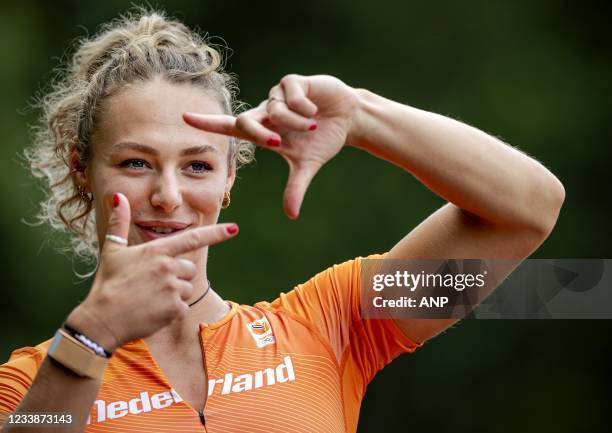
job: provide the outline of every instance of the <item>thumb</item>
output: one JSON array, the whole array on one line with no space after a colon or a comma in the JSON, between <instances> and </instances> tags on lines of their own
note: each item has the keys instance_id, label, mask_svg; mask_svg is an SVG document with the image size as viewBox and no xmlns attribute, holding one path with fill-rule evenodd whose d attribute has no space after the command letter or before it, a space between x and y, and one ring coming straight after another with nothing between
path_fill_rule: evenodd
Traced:
<instances>
[{"instance_id":1,"label":"thumb","mask_svg":"<svg viewBox=\"0 0 612 433\"><path fill-rule=\"evenodd\" d=\"M115 193L113 200L113 209L109 217L106 236L110 235L127 240L131 215L130 205L127 197L120 193ZM125 247L122 243L110 240L105 237L103 247L104 251L111 251Z\"/></svg>"},{"instance_id":2,"label":"thumb","mask_svg":"<svg viewBox=\"0 0 612 433\"><path fill-rule=\"evenodd\" d=\"M306 192L314 176L321 166L314 163L302 163L297 165L290 164L290 173L284 193L284 208L285 212L290 219L297 219Z\"/></svg>"}]
</instances>

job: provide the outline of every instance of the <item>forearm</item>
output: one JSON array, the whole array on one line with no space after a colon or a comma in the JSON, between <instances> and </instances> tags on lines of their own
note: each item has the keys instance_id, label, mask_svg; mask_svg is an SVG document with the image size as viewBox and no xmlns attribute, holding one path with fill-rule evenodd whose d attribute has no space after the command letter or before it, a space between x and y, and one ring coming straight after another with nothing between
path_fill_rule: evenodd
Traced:
<instances>
[{"instance_id":1,"label":"forearm","mask_svg":"<svg viewBox=\"0 0 612 433\"><path fill-rule=\"evenodd\" d=\"M80 377L65 368L46 356L30 388L18 407L17 412L31 412L60 413L71 414L73 424L54 427L45 426L44 431L49 433L56 432L84 432L88 416L100 386L100 380ZM29 432L33 431L31 426L15 424L11 425L7 422L0 431L0 433L6 433Z\"/></svg>"},{"instance_id":2,"label":"forearm","mask_svg":"<svg viewBox=\"0 0 612 433\"><path fill-rule=\"evenodd\" d=\"M366 150L407 170L435 193L488 223L502 226L528 228L546 231L551 229L557 217L556 211L564 196L563 186L555 176L534 159L477 129L446 117L397 103L361 89L359 93L360 106L354 120L348 144Z\"/></svg>"},{"instance_id":3,"label":"forearm","mask_svg":"<svg viewBox=\"0 0 612 433\"><path fill-rule=\"evenodd\" d=\"M16 411L27 412L62 413L69 414L72 418L71 426L57 425L57 431L67 432L81 432L85 430L86 421L100 386L100 380L87 377L82 377L65 367L47 355L38 370L31 386L18 407ZM107 350L114 352L117 347L116 341L110 337L103 323L96 320L96 316L91 314L85 307L84 303L76 307L66 319L66 323L82 332L94 341L101 343ZM17 425L5 426L0 433L13 432L18 432L28 428ZM51 432L56 430L45 426L45 431Z\"/></svg>"}]
</instances>

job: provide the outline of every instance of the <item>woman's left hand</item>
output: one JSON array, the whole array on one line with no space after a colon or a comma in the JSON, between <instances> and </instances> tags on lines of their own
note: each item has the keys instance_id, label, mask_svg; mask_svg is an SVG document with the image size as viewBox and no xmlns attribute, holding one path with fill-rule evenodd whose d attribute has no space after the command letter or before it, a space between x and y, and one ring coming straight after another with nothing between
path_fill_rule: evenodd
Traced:
<instances>
[{"instance_id":1,"label":"woman's left hand","mask_svg":"<svg viewBox=\"0 0 612 433\"><path fill-rule=\"evenodd\" d=\"M223 134L247 140L278 153L288 162L290 171L284 194L284 209L289 218L297 218L306 191L312 179L321 167L341 150L350 134L354 117L358 107L358 99L357 92L337 78L323 75L311 76L303 76L292 74L284 77L269 91L269 97L255 108L242 113L236 117L228 115L210 115L191 113L184 113L184 120L194 127L210 132Z\"/></svg>"}]
</instances>

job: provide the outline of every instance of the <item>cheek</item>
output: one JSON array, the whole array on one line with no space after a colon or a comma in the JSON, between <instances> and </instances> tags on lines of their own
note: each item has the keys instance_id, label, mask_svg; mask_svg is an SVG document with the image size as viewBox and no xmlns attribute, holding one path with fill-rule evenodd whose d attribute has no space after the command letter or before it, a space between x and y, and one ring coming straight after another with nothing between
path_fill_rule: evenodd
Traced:
<instances>
[{"instance_id":1,"label":"cheek","mask_svg":"<svg viewBox=\"0 0 612 433\"><path fill-rule=\"evenodd\" d=\"M120 192L128 199L132 213L131 218L133 219L135 215L147 200L147 185L143 182L126 182L125 179L119 180L117 176L107 176L108 181L99 186L94 192L96 202L95 206L98 229L102 234L106 233L108 223L108 219L113 208L113 199L115 193Z\"/></svg>"},{"instance_id":2,"label":"cheek","mask_svg":"<svg viewBox=\"0 0 612 433\"><path fill-rule=\"evenodd\" d=\"M221 202L223 197L224 190L223 185L212 185L198 185L185 188L183 192L183 199L186 204L193 209L204 214L216 215L220 209Z\"/></svg>"}]
</instances>

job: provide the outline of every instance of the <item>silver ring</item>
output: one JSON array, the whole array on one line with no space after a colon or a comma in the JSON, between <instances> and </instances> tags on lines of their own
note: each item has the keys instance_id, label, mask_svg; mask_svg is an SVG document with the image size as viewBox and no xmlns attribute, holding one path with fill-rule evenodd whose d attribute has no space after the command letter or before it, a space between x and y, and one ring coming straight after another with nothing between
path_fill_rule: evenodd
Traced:
<instances>
[{"instance_id":1,"label":"silver ring","mask_svg":"<svg viewBox=\"0 0 612 433\"><path fill-rule=\"evenodd\" d=\"M273 97L269 97L268 99L269 103L273 101L275 101L279 102L287 104L286 103L286 101L280 98Z\"/></svg>"},{"instance_id":2,"label":"silver ring","mask_svg":"<svg viewBox=\"0 0 612 433\"><path fill-rule=\"evenodd\" d=\"M117 243L123 245L127 245L128 243L128 241L122 237L110 234L108 234L105 236L106 240Z\"/></svg>"}]
</instances>

